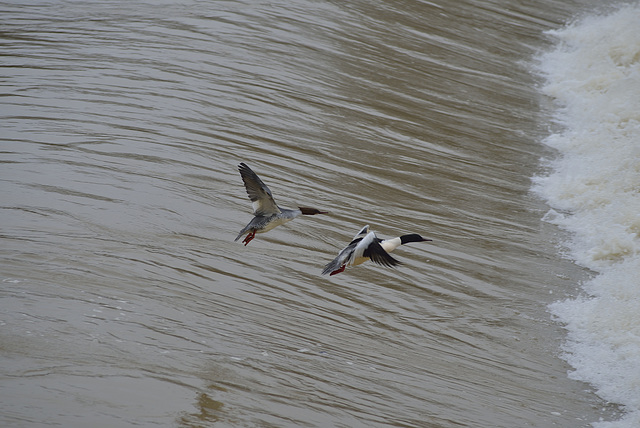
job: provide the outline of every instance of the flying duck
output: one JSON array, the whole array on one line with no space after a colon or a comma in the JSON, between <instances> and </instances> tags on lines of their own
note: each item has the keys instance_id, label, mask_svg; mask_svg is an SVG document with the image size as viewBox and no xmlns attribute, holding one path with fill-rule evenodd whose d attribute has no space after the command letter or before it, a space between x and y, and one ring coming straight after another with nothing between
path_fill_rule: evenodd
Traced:
<instances>
[{"instance_id":1,"label":"flying duck","mask_svg":"<svg viewBox=\"0 0 640 428\"><path fill-rule=\"evenodd\" d=\"M252 202L254 213L253 219L243 228L235 239L235 242L246 233L249 232L243 241L245 246L254 238L256 233L264 233L301 215L327 214L327 211L321 211L315 208L301 207L297 209L286 209L278 207L273 198L271 191L262 181L255 172L250 169L245 163L240 163L238 167L241 176L249 198Z\"/></svg>"},{"instance_id":2,"label":"flying duck","mask_svg":"<svg viewBox=\"0 0 640 428\"><path fill-rule=\"evenodd\" d=\"M343 272L347 266L355 266L370 260L380 265L392 267L402 264L388 253L391 252L401 245L413 242L418 242L431 241L431 239L426 239L418 234L407 234L395 238L383 240L377 237L374 232L369 232L369 225L366 225L355 235L353 239L338 255L334 260L327 264L322 272L323 275L327 274L334 275Z\"/></svg>"}]
</instances>

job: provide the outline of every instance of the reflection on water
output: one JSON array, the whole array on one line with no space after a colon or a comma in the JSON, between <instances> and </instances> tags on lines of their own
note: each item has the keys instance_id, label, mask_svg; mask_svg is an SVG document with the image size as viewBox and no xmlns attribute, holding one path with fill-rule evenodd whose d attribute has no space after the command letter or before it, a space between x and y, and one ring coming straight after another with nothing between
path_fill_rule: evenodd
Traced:
<instances>
[{"instance_id":1,"label":"reflection on water","mask_svg":"<svg viewBox=\"0 0 640 428\"><path fill-rule=\"evenodd\" d=\"M544 42L540 32L556 27L578 7L570 3L533 8L509 2L406 3L402 8L386 4L313 2L290 4L95 2L63 2L2 5L6 93L3 98L2 239L2 422L8 426L58 424L67 426L152 424L250 426L584 426L602 416L584 384L566 379L566 365L556 357L562 332L549 321L544 306L581 271L555 256L554 239L539 219L545 208L527 192L543 148L536 143L546 127L526 61ZM319 206L332 215L300 219L272 231L245 247L232 240L252 215L236 166L243 160L269 184L281 206ZM321 269L364 223L384 238L415 231L434 241L397 250L404 264L395 270L367 264L330 279L320 276Z\"/></svg>"}]
</instances>

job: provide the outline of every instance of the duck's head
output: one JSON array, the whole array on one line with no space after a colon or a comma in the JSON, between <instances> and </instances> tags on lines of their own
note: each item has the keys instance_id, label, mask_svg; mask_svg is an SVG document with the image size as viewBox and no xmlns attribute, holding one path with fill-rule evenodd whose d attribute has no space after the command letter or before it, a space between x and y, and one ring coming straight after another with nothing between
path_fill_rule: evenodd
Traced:
<instances>
[{"instance_id":1,"label":"duck's head","mask_svg":"<svg viewBox=\"0 0 640 428\"><path fill-rule=\"evenodd\" d=\"M419 242L432 241L431 239L427 239L422 237L421 235L417 234L413 233L415 234L408 234L400 236L401 242L402 245L409 243L415 242Z\"/></svg>"},{"instance_id":2,"label":"duck's head","mask_svg":"<svg viewBox=\"0 0 640 428\"><path fill-rule=\"evenodd\" d=\"M322 211L315 208L303 207L298 207L302 214L305 215L327 214L329 213L326 211Z\"/></svg>"}]
</instances>

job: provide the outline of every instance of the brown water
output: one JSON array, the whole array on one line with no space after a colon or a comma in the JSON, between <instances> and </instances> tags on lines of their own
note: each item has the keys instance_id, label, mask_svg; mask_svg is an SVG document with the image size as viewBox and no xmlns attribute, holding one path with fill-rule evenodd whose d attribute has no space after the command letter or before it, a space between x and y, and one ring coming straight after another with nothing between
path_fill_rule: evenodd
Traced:
<instances>
[{"instance_id":1,"label":"brown water","mask_svg":"<svg viewBox=\"0 0 640 428\"><path fill-rule=\"evenodd\" d=\"M468 1L388 2L353 1L243 2L61 1L5 2L0 6L3 54L0 315L0 423L5 427L219 426L250 427L582 427L611 414L584 384L566 378L568 367L559 357L563 331L551 321L545 305L564 296L585 273L557 256L555 230L539 221L548 208L528 192L546 149L539 143L550 125L540 105L532 57L549 43L543 34L588 8L583 2ZM282 207L317 206L332 214L298 219L257 238L246 247L232 240L251 217L251 208L235 166L243 160L263 178ZM365 223L384 238L417 231L434 242L406 245L393 254L404 264L395 270L367 264L330 278L319 275L323 268Z\"/></svg>"}]
</instances>

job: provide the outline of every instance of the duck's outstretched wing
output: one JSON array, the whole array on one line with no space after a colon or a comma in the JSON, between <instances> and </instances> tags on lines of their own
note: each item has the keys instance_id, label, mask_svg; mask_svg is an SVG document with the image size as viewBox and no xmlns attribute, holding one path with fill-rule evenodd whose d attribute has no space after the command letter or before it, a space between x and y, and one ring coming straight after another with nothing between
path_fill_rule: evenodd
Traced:
<instances>
[{"instance_id":1,"label":"duck's outstretched wing","mask_svg":"<svg viewBox=\"0 0 640 428\"><path fill-rule=\"evenodd\" d=\"M397 260L384 250L378 240L370 245L363 253L364 257L369 257L372 262L385 266L390 267L394 267L402 263Z\"/></svg>"},{"instance_id":2,"label":"duck's outstretched wing","mask_svg":"<svg viewBox=\"0 0 640 428\"><path fill-rule=\"evenodd\" d=\"M391 256L380 245L381 239L377 238L374 232L369 232L369 226L367 225L361 229L351 242L341 251L336 258L326 265L322 273L323 275L332 273L339 270L344 270L344 267L352 264L355 260L363 257L371 259L371 261L384 266L393 267L402 263Z\"/></svg>"},{"instance_id":3,"label":"duck's outstretched wing","mask_svg":"<svg viewBox=\"0 0 640 428\"><path fill-rule=\"evenodd\" d=\"M249 198L252 202L253 209L256 216L265 216L280 213L280 210L274 200L270 190L262 181L255 172L253 172L245 163L240 163L238 168L244 183Z\"/></svg>"},{"instance_id":4,"label":"duck's outstretched wing","mask_svg":"<svg viewBox=\"0 0 640 428\"><path fill-rule=\"evenodd\" d=\"M393 267L399 265L399 261L395 259L380 246L381 239L377 238L374 232L371 232L363 238L357 245L353 254L353 258L366 257L375 263L389 267Z\"/></svg>"},{"instance_id":5,"label":"duck's outstretched wing","mask_svg":"<svg viewBox=\"0 0 640 428\"><path fill-rule=\"evenodd\" d=\"M369 232L369 225L365 225L354 237L353 240L355 240L358 238L362 238L368 234Z\"/></svg>"},{"instance_id":6,"label":"duck's outstretched wing","mask_svg":"<svg viewBox=\"0 0 640 428\"><path fill-rule=\"evenodd\" d=\"M344 266L353 261L353 255L354 251L358 244L362 241L363 237L367 234L369 229L369 225L366 225L355 235L353 239L346 247L341 250L336 258L326 265L323 271L322 270L322 275L329 274L340 269Z\"/></svg>"},{"instance_id":7,"label":"duck's outstretched wing","mask_svg":"<svg viewBox=\"0 0 640 428\"><path fill-rule=\"evenodd\" d=\"M329 274L341 268L352 260L352 255L356 245L360 242L362 238L356 238L352 242L339 252L338 256L325 266L322 272L322 275Z\"/></svg>"}]
</instances>

